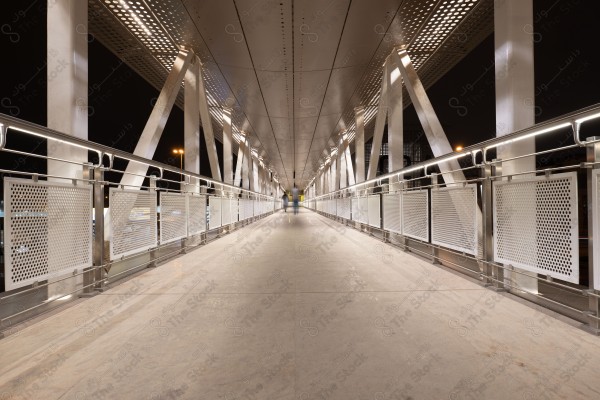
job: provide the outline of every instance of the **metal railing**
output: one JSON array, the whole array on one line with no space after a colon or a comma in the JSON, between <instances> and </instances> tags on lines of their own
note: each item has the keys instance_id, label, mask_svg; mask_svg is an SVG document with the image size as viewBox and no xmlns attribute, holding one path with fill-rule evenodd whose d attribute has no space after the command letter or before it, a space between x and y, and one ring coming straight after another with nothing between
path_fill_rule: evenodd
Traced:
<instances>
[{"instance_id":1,"label":"metal railing","mask_svg":"<svg viewBox=\"0 0 600 400\"><path fill-rule=\"evenodd\" d=\"M445 155L353 185L305 199L304 206L328 217L380 238L385 241L469 275L495 290L505 290L581 321L587 329L596 334L600 333L599 305L600 297L600 137L580 138L582 127L600 120L600 105L595 105L513 133L466 147L463 151ZM520 140L539 137L537 151L501 160L495 157L500 146L517 146ZM506 172L510 163L527 158L534 167L526 171ZM306 191L314 193L316 189L311 182Z\"/></svg>"},{"instance_id":2,"label":"metal railing","mask_svg":"<svg viewBox=\"0 0 600 400\"><path fill-rule=\"evenodd\" d=\"M10 332L23 320L50 309L58 302L78 295L89 296L104 290L108 283L213 240L237 228L261 219L282 207L279 197L252 191L214 180L210 178L106 146L71 136L0 113L0 153L20 161L7 168L0 168L4 196L3 245L4 290L0 292L0 331ZM80 162L49 156L40 151L25 151L20 148L27 137L46 140L49 144L87 150L86 160ZM149 167L143 183L138 186L121 185L120 177L127 172L117 168L116 163L135 162ZM28 158L68 165L80 171L77 178L48 174L38 168L28 171Z\"/></svg>"}]
</instances>

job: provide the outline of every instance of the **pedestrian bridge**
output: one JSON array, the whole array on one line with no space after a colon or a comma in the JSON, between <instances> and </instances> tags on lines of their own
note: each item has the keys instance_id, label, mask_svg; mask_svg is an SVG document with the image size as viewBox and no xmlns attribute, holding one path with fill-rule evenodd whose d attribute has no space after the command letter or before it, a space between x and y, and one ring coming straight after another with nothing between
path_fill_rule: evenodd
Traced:
<instances>
[{"instance_id":1,"label":"pedestrian bridge","mask_svg":"<svg viewBox=\"0 0 600 400\"><path fill-rule=\"evenodd\" d=\"M575 321L534 306L507 293L490 290L475 280L385 243L378 239L303 208L298 216L281 210L197 249L139 273L89 299L79 300L38 321L16 325L12 334L0 341L2 398L97 399L111 398L272 399L399 399L404 398L495 399L518 398L598 398L597 370L600 366L600 346L596 337L580 329Z\"/></svg>"}]
</instances>

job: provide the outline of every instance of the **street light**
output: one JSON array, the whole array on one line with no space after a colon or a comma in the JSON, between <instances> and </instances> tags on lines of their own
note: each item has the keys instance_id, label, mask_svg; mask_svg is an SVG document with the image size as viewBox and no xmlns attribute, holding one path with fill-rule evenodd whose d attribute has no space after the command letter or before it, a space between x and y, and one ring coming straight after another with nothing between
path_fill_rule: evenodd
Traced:
<instances>
[{"instance_id":1,"label":"street light","mask_svg":"<svg viewBox=\"0 0 600 400\"><path fill-rule=\"evenodd\" d=\"M173 154L179 155L180 157L180 169L183 170L183 159L184 149L178 148L176 148L172 150ZM183 182L183 173L181 177L181 178Z\"/></svg>"},{"instance_id":2,"label":"street light","mask_svg":"<svg viewBox=\"0 0 600 400\"><path fill-rule=\"evenodd\" d=\"M462 145L458 145L455 147L455 151L457 152L461 152L463 150L463 146Z\"/></svg>"},{"instance_id":3,"label":"street light","mask_svg":"<svg viewBox=\"0 0 600 400\"><path fill-rule=\"evenodd\" d=\"M183 170L182 162L184 151L184 149L178 148L174 149L173 150L173 154L177 154L180 155L180 169Z\"/></svg>"}]
</instances>

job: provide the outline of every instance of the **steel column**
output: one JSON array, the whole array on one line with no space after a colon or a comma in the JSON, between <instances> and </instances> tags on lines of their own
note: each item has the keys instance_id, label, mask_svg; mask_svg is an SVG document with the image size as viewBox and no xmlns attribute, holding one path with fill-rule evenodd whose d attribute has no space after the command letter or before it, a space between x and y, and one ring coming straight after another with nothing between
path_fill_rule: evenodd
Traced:
<instances>
[{"instance_id":1,"label":"steel column","mask_svg":"<svg viewBox=\"0 0 600 400\"><path fill-rule=\"evenodd\" d=\"M80 32L87 32L88 20L88 2L72 0L55 0L47 12L47 127L60 132L83 139L88 139L88 48L87 35ZM87 150L72 146L61 145L59 141L48 141L47 156L84 163L88 162L88 155ZM82 178L82 166L64 162L47 160L48 174L70 178Z\"/></svg>"},{"instance_id":2,"label":"steel column","mask_svg":"<svg viewBox=\"0 0 600 400\"><path fill-rule=\"evenodd\" d=\"M221 175L214 135L211 117L209 110L207 96L204 81L202 68L200 68L201 79L199 81L199 102L201 119L203 130L212 176L214 180L221 181Z\"/></svg>"},{"instance_id":3,"label":"steel column","mask_svg":"<svg viewBox=\"0 0 600 400\"><path fill-rule=\"evenodd\" d=\"M200 153L199 149L200 143L200 130L199 99L200 61L196 56L189 67L184 79L184 147L185 151L184 156L184 169L189 172L200 173ZM190 185L187 189L187 191L199 193L199 182L197 178L191 178Z\"/></svg>"},{"instance_id":4,"label":"steel column","mask_svg":"<svg viewBox=\"0 0 600 400\"><path fill-rule=\"evenodd\" d=\"M533 37L525 27L533 25L533 0L506 0L494 2L494 20L496 103L496 136L500 136L532 126L535 122L534 53ZM534 153L535 149L535 138L520 140L518 145L508 145L499 147L497 151L497 158L501 160ZM535 156L502 163L503 176L535 169ZM537 293L538 289L537 280L520 274L507 272L507 277L519 287L530 292ZM514 179L524 179L526 175L514 176Z\"/></svg>"},{"instance_id":5,"label":"steel column","mask_svg":"<svg viewBox=\"0 0 600 400\"><path fill-rule=\"evenodd\" d=\"M223 182L232 185L233 183L233 168L232 145L233 138L232 135L232 108L224 107L222 111L223 119L223 164L224 168L223 175Z\"/></svg>"},{"instance_id":6,"label":"steel column","mask_svg":"<svg viewBox=\"0 0 600 400\"><path fill-rule=\"evenodd\" d=\"M593 289L595 279L594 272L594 267L595 247L593 233L593 228L595 224L592 205L596 196L593 190L593 171L600 168L599 164L593 164L592 168L587 169L587 206L588 222L588 247L587 251L588 257L588 271L590 292L594 292ZM593 296L589 296L589 310L588 308L589 318L588 327L594 334L600 334L600 320L597 319L600 315L600 298ZM588 144L586 151L588 163L596 163L600 162L600 143L596 143ZM600 137L589 137L585 141L595 141L600 140Z\"/></svg>"},{"instance_id":7,"label":"steel column","mask_svg":"<svg viewBox=\"0 0 600 400\"><path fill-rule=\"evenodd\" d=\"M356 123L355 144L355 152L356 174L356 183L360 183L365 181L365 134L364 107L356 107L355 110Z\"/></svg>"},{"instance_id":8,"label":"steel column","mask_svg":"<svg viewBox=\"0 0 600 400\"><path fill-rule=\"evenodd\" d=\"M236 167L234 177L234 186L239 187L242 181L242 166L244 163L245 153L245 149L244 138L242 137L239 143L238 148L238 154L236 162Z\"/></svg>"},{"instance_id":9,"label":"steel column","mask_svg":"<svg viewBox=\"0 0 600 400\"><path fill-rule=\"evenodd\" d=\"M368 171L367 176L367 180L374 178L377 174L377 169L379 161L383 136L388 110L388 91L390 72L389 63L390 57L388 57L383 68L383 72L381 90L373 136Z\"/></svg>"}]
</instances>

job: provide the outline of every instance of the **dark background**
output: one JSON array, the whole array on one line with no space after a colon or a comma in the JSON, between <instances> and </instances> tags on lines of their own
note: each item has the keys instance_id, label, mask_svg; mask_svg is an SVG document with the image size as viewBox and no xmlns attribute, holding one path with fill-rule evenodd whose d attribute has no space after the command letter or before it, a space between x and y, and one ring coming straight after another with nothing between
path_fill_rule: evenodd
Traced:
<instances>
[{"instance_id":1,"label":"dark background","mask_svg":"<svg viewBox=\"0 0 600 400\"><path fill-rule=\"evenodd\" d=\"M534 5L534 17L536 108L536 122L540 122L589 105L600 102L600 58L595 41L600 35L597 18L600 13L600 2L577 0L535 0ZM46 0L29 0L2 3L0 43L4 79L0 80L0 112L46 126ZM89 140L132 152L150 113L158 92L93 38L89 36ZM444 77L428 90L428 94L452 145L470 145L492 137L495 133L494 40L491 34ZM175 105L153 159L179 167L179 158L171 153L173 147L183 147L183 112ZM46 162L30 157L15 157L3 153L0 168L44 172ZM414 109L411 105L405 111L405 130L407 138L419 136L422 131ZM39 140L14 141L9 138L9 146L44 155L46 142ZM211 175L203 139L201 139L201 174ZM569 141L569 133L548 138L554 145ZM594 131L587 128L582 137L593 135ZM574 60L565 68L563 67L570 56ZM126 166L117 164L118 169Z\"/></svg>"}]
</instances>

